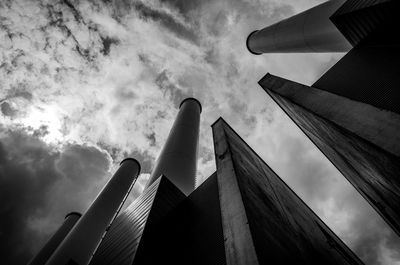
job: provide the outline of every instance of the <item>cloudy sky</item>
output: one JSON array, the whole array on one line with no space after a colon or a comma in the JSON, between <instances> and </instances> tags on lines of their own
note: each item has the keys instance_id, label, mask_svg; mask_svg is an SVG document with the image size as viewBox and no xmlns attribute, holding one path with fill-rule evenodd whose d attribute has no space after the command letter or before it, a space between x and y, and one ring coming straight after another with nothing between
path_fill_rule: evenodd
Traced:
<instances>
[{"instance_id":1,"label":"cloudy sky","mask_svg":"<svg viewBox=\"0 0 400 265\"><path fill-rule=\"evenodd\" d=\"M181 100L189 96L197 97L203 104L197 185L201 183L215 170L210 126L219 116L223 117L350 247L366 264L400 264L400 240L363 199L264 92L256 82L267 72L310 85L344 54L276 54L255 56L246 51L245 42L248 33L318 4L322 0L156 0L152 1L130 0L79 1L75 0L1 0L0 6L0 248L3 264L25 264L61 223L66 213L85 210L124 157L131 156L142 162L142 173L128 200L127 205L140 193L176 114Z\"/></svg>"}]
</instances>

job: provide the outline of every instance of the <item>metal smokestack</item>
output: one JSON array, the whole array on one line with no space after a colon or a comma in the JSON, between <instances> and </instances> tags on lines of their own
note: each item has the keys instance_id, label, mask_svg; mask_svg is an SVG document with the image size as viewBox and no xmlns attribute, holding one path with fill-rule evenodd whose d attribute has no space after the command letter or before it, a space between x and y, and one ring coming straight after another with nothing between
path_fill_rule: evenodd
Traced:
<instances>
[{"instance_id":1,"label":"metal smokestack","mask_svg":"<svg viewBox=\"0 0 400 265\"><path fill-rule=\"evenodd\" d=\"M128 158L122 161L118 170L105 186L93 203L67 236L47 262L46 265L64 265L69 264L88 265L102 238L116 216L138 176L140 171L140 165L138 161L132 158Z\"/></svg>"},{"instance_id":2,"label":"metal smokestack","mask_svg":"<svg viewBox=\"0 0 400 265\"><path fill-rule=\"evenodd\" d=\"M191 193L194 189L195 185L197 162L197 157L199 133L200 119L200 114L202 110L200 102L194 98L187 98L181 102L179 112L173 125L166 142L158 158L149 180L146 186L147 189L156 179L162 175L164 175L176 185L181 191L187 195Z\"/></svg>"},{"instance_id":3,"label":"metal smokestack","mask_svg":"<svg viewBox=\"0 0 400 265\"><path fill-rule=\"evenodd\" d=\"M273 53L293 53L316 52L348 52L352 47L351 45L331 21L329 18L346 0L332 0L321 4L296 15L260 30L252 32L248 37L246 43L248 49L252 54Z\"/></svg>"},{"instance_id":4,"label":"metal smokestack","mask_svg":"<svg viewBox=\"0 0 400 265\"><path fill-rule=\"evenodd\" d=\"M54 234L46 243L36 255L28 264L31 265L42 265L46 263L46 262L74 226L81 216L81 214L76 212L72 212L66 215L63 223Z\"/></svg>"}]
</instances>

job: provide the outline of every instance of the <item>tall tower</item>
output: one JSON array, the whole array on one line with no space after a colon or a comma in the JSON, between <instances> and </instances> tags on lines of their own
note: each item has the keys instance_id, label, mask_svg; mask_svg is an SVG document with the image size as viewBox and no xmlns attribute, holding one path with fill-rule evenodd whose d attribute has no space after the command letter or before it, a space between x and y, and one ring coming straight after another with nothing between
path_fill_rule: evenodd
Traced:
<instances>
[{"instance_id":1,"label":"tall tower","mask_svg":"<svg viewBox=\"0 0 400 265\"><path fill-rule=\"evenodd\" d=\"M179 112L171 129L166 142L159 156L146 187L147 188L158 178L162 175L164 175L182 191L186 196L194 190L196 174L199 132L200 116L202 109L200 102L194 98L186 98L181 102Z\"/></svg>"},{"instance_id":2,"label":"tall tower","mask_svg":"<svg viewBox=\"0 0 400 265\"><path fill-rule=\"evenodd\" d=\"M307 86L269 74L265 75L259 82L263 88L350 182L392 228L400 236L400 133L400 95L398 91L400 80L398 73L400 66L400 45L396 34L400 2L395 0L379 0L375 1L355 0L340 1L332 0L249 35L247 46L252 53L334 51L345 51L334 48L345 39L352 47L350 51L311 86ZM296 26L300 18L304 26ZM314 43L319 43L318 48L314 50ZM306 36L315 36L313 40ZM318 15L315 10L321 11Z\"/></svg>"},{"instance_id":3,"label":"tall tower","mask_svg":"<svg viewBox=\"0 0 400 265\"><path fill-rule=\"evenodd\" d=\"M122 161L118 170L105 186L86 212L63 241L48 261L46 265L64 265L75 264L84 265L88 264L106 232L121 208L128 194L139 174L140 170L140 165L138 161L132 158L127 158Z\"/></svg>"},{"instance_id":4,"label":"tall tower","mask_svg":"<svg viewBox=\"0 0 400 265\"><path fill-rule=\"evenodd\" d=\"M46 262L53 253L68 234L77 222L81 216L81 214L76 212L72 212L66 215L63 223L49 240L29 263L29 265L42 265L46 263Z\"/></svg>"},{"instance_id":5,"label":"tall tower","mask_svg":"<svg viewBox=\"0 0 400 265\"><path fill-rule=\"evenodd\" d=\"M348 52L353 47L350 43L340 32L329 18L346 0L332 0L323 3L301 13L259 30L253 31L248 37L246 44L249 51L254 54L271 53L287 53L310 52Z\"/></svg>"},{"instance_id":6,"label":"tall tower","mask_svg":"<svg viewBox=\"0 0 400 265\"><path fill-rule=\"evenodd\" d=\"M196 98L186 98L180 105L180 109L166 142L158 158L144 191L127 209L118 216L93 257L91 265L113 264L130 265L137 262L140 264L144 248L148 245L143 239L148 239L154 228L160 223L165 223L165 218L194 190L196 173L199 131L201 104ZM171 229L167 227L156 234L156 240L150 240L151 249L161 240L160 236ZM149 260L148 254L144 260ZM155 255L161 254L157 251Z\"/></svg>"}]
</instances>

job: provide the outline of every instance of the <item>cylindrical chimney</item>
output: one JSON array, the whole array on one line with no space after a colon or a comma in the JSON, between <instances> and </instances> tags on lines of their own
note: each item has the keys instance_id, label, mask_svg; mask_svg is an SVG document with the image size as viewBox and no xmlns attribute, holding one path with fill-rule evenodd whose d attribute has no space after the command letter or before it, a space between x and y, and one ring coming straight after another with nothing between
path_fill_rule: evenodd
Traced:
<instances>
[{"instance_id":1,"label":"cylindrical chimney","mask_svg":"<svg viewBox=\"0 0 400 265\"><path fill-rule=\"evenodd\" d=\"M196 174L198 145L200 120L200 114L202 110L200 102L194 98L187 98L181 102L179 112L173 125L166 142L158 158L149 180L146 186L147 189L156 179L162 175L164 175L176 185L184 194L188 195L194 190Z\"/></svg>"},{"instance_id":2,"label":"cylindrical chimney","mask_svg":"<svg viewBox=\"0 0 400 265\"><path fill-rule=\"evenodd\" d=\"M260 30L252 32L248 37L246 43L248 49L252 54L273 53L298 53L317 52L321 53L326 52L346 52L350 50L352 46L331 21L329 18L346 0L332 0L323 3L296 15Z\"/></svg>"},{"instance_id":3,"label":"cylindrical chimney","mask_svg":"<svg viewBox=\"0 0 400 265\"><path fill-rule=\"evenodd\" d=\"M28 264L31 265L42 265L46 263L46 262L70 231L79 219L81 216L81 214L76 212L72 212L66 215L63 223L53 235L46 243L36 255L32 259Z\"/></svg>"},{"instance_id":4,"label":"cylindrical chimney","mask_svg":"<svg viewBox=\"0 0 400 265\"><path fill-rule=\"evenodd\" d=\"M122 161L118 170L105 186L93 203L67 236L47 262L46 265L62 265L71 264L88 265L104 234L108 229L121 207L140 172L140 165L138 161L132 158L127 158Z\"/></svg>"}]
</instances>

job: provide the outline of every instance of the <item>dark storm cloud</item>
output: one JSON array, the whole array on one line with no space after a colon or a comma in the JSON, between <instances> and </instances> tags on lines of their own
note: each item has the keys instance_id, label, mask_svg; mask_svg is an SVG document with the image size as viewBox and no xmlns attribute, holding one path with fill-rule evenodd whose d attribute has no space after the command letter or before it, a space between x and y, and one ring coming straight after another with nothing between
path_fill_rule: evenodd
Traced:
<instances>
[{"instance_id":1,"label":"dark storm cloud","mask_svg":"<svg viewBox=\"0 0 400 265\"><path fill-rule=\"evenodd\" d=\"M104 37L101 36L101 39L103 47L101 51L105 56L109 55L111 47L111 45L115 45L119 44L119 40L115 39L116 38L106 37L108 36Z\"/></svg>"},{"instance_id":2,"label":"dark storm cloud","mask_svg":"<svg viewBox=\"0 0 400 265\"><path fill-rule=\"evenodd\" d=\"M32 231L26 226L30 216L37 214L43 207L46 203L46 193L54 182L56 181L59 175L55 167L54 162L57 158L57 154L52 153L49 147L37 139L31 139L22 133L10 133L6 137L2 137L0 144L0 199L2 203L0 207L0 214L2 218L0 220L0 242L3 255L2 259L5 264L22 264L26 263L30 256L30 248L34 241L33 239L39 236L35 231Z\"/></svg>"},{"instance_id":3,"label":"dark storm cloud","mask_svg":"<svg viewBox=\"0 0 400 265\"><path fill-rule=\"evenodd\" d=\"M12 117L16 115L17 111L13 108L12 108L8 102L3 102L2 104L1 102L0 108L3 115L6 116Z\"/></svg>"},{"instance_id":4,"label":"dark storm cloud","mask_svg":"<svg viewBox=\"0 0 400 265\"><path fill-rule=\"evenodd\" d=\"M0 208L0 247L2 251L2 264L25 264L52 233L62 221L65 214L70 211L83 211L86 207L85 201L89 198L92 200L99 190L109 167L107 156L96 148L86 146L70 144L65 146L62 151L56 150L42 141L37 137L20 130L11 131L0 127L0 199L1 203ZM94 185L96 189L92 189Z\"/></svg>"}]
</instances>

